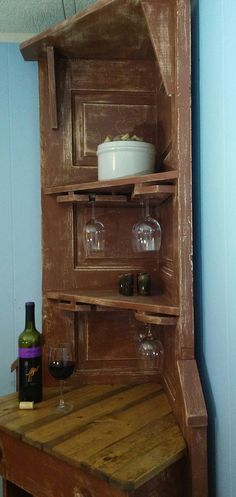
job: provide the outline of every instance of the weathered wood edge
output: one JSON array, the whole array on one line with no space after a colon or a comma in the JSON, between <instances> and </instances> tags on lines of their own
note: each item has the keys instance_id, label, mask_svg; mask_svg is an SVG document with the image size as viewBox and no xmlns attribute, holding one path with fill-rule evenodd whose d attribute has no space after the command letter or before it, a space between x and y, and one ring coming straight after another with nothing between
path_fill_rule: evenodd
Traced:
<instances>
[{"instance_id":1,"label":"weathered wood edge","mask_svg":"<svg viewBox=\"0 0 236 497\"><path fill-rule=\"evenodd\" d=\"M71 29L76 28L76 24L80 22L83 18L94 14L101 9L106 6L117 2L117 0L97 0L96 4L89 7L73 15L52 27L46 30L41 33L36 35L20 44L20 50L25 60L40 60L40 55L37 51L37 46L44 43L44 51L45 47L46 40L50 40L50 37L57 34L62 33L67 30L69 25ZM35 57L32 56L32 52L35 52Z\"/></svg>"},{"instance_id":2,"label":"weathered wood edge","mask_svg":"<svg viewBox=\"0 0 236 497\"><path fill-rule=\"evenodd\" d=\"M158 296L153 301L153 297L138 298L138 296L130 297L125 297L110 293L105 294L102 292L88 292L74 289L70 291L60 291L52 290L47 292L47 298L52 300L61 301L100 305L107 307L115 307L125 309L133 309L137 311L147 311L155 313L179 316L179 307L162 303L158 303Z\"/></svg>"},{"instance_id":3,"label":"weathered wood edge","mask_svg":"<svg viewBox=\"0 0 236 497\"><path fill-rule=\"evenodd\" d=\"M78 183L65 185L61 185L53 187L48 187L44 188L43 193L47 195L52 194L56 194L65 192L69 192L92 191L96 191L103 190L107 188L111 188L119 186L130 186L142 183L148 183L153 182L157 184L160 182L176 181L178 177L178 170L170 170L172 171L161 172L147 175L126 177L113 180L99 181L82 183Z\"/></svg>"},{"instance_id":4,"label":"weathered wood edge","mask_svg":"<svg viewBox=\"0 0 236 497\"><path fill-rule=\"evenodd\" d=\"M52 129L56 129L58 128L57 105L56 84L55 67L55 51L53 46L48 46L47 49L47 58L48 72L49 94L49 99L50 115L51 125Z\"/></svg>"},{"instance_id":5,"label":"weathered wood edge","mask_svg":"<svg viewBox=\"0 0 236 497\"><path fill-rule=\"evenodd\" d=\"M183 399L185 416L186 422L188 426L197 427L203 427L207 426L208 419L207 414L206 407L202 391L197 365L195 360L179 360L177 364L182 394Z\"/></svg>"},{"instance_id":6,"label":"weathered wood edge","mask_svg":"<svg viewBox=\"0 0 236 497\"><path fill-rule=\"evenodd\" d=\"M164 2L153 0L151 1L141 0L141 4L144 15L146 19L150 37L152 42L155 54L158 62L164 85L166 93L169 96L173 95L175 91L175 48L174 25L174 20L173 5ZM169 40L163 37L163 32L168 33ZM164 25L161 36L160 34L159 25Z\"/></svg>"}]
</instances>

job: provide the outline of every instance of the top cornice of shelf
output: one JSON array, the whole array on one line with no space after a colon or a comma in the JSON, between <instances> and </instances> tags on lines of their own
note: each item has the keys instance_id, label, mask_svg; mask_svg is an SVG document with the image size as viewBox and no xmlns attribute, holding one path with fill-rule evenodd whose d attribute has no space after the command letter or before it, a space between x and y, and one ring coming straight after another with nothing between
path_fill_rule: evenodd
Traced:
<instances>
[{"instance_id":1,"label":"top cornice of shelf","mask_svg":"<svg viewBox=\"0 0 236 497\"><path fill-rule=\"evenodd\" d=\"M53 46L61 57L69 58L78 57L86 59L155 59L155 52L152 45L142 6L142 0L98 0L95 4L79 12L65 20L24 42L20 46L21 51L25 60L39 60L46 56L47 46Z\"/></svg>"},{"instance_id":2,"label":"top cornice of shelf","mask_svg":"<svg viewBox=\"0 0 236 497\"><path fill-rule=\"evenodd\" d=\"M154 0L98 0L95 4L60 23L22 43L20 49L25 60L40 60L46 58L48 49L53 47L57 56L70 59L76 58L92 60L96 59L105 60L157 60L167 95L172 95L175 91L175 33L176 27L174 10L175 6L174 0L165 0L161 2Z\"/></svg>"}]
</instances>

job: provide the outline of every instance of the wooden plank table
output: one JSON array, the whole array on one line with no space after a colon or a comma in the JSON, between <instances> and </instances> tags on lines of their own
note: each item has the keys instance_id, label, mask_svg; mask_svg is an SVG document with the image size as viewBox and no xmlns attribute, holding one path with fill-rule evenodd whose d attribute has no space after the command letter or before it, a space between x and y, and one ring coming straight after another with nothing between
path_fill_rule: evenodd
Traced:
<instances>
[{"instance_id":1,"label":"wooden plank table","mask_svg":"<svg viewBox=\"0 0 236 497\"><path fill-rule=\"evenodd\" d=\"M5 495L11 497L29 495L25 493L19 493L19 487L36 497L118 497L132 495L184 497L182 472L185 462L185 442L174 417L170 404L160 385L153 383L138 385L88 385L69 391L65 394L65 399L73 404L73 410L67 414L59 414L55 411L58 389L47 389L44 395L45 401L35 405L33 410L18 410L17 394L11 394L0 399L0 470L5 480Z\"/></svg>"}]
</instances>

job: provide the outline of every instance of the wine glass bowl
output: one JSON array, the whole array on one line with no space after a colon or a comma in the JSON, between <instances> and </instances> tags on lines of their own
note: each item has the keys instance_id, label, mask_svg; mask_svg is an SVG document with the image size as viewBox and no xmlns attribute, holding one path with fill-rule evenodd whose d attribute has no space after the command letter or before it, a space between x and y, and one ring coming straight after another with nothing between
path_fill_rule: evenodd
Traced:
<instances>
[{"instance_id":1,"label":"wine glass bowl","mask_svg":"<svg viewBox=\"0 0 236 497\"><path fill-rule=\"evenodd\" d=\"M92 215L90 220L86 224L83 229L83 241L86 254L89 255L99 252L103 252L105 247L105 228L103 223L99 220L95 218L95 210L94 203L95 201L93 196L92 201Z\"/></svg>"},{"instance_id":2,"label":"wine glass bowl","mask_svg":"<svg viewBox=\"0 0 236 497\"><path fill-rule=\"evenodd\" d=\"M91 219L84 227L83 233L84 235L84 244L87 255L88 254L96 252L104 251L105 243L104 239L105 229L103 223L95 219Z\"/></svg>"},{"instance_id":3,"label":"wine glass bowl","mask_svg":"<svg viewBox=\"0 0 236 497\"><path fill-rule=\"evenodd\" d=\"M159 251L161 246L161 227L158 221L154 218L150 216L149 211L149 201L150 200L146 199L145 204L146 208L146 212L142 219L136 223L134 225L132 229L132 247L135 252L142 252Z\"/></svg>"},{"instance_id":4,"label":"wine glass bowl","mask_svg":"<svg viewBox=\"0 0 236 497\"><path fill-rule=\"evenodd\" d=\"M147 324L140 329L136 340L136 347L137 355L139 366L142 371L149 371L154 370L157 372L161 372L163 368L164 352L163 346L160 340L157 339L153 334L151 325Z\"/></svg>"},{"instance_id":5,"label":"wine glass bowl","mask_svg":"<svg viewBox=\"0 0 236 497\"><path fill-rule=\"evenodd\" d=\"M72 375L75 366L74 353L72 345L68 343L63 343L56 346L50 346L48 350L48 370L51 376L59 381L60 387L60 397L59 402L56 407L56 410L60 412L69 412L73 407L73 405L65 403L64 399L63 392L64 381Z\"/></svg>"}]
</instances>

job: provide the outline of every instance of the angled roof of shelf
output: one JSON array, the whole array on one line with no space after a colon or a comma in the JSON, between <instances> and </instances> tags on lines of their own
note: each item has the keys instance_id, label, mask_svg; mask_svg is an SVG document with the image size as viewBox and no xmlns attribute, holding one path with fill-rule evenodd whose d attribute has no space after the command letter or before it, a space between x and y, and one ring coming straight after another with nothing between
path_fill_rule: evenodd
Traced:
<instances>
[{"instance_id":1,"label":"angled roof of shelf","mask_svg":"<svg viewBox=\"0 0 236 497\"><path fill-rule=\"evenodd\" d=\"M94 5L24 42L19 46L25 60L39 60L47 55L47 47L54 47L59 57L71 58L78 57L84 59L147 59L152 60L157 58L167 94L171 95L174 91L174 21L173 0L163 0L159 3L155 0L98 0Z\"/></svg>"}]
</instances>

